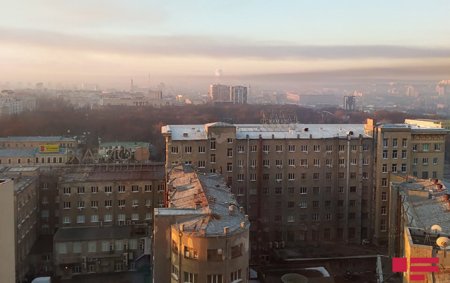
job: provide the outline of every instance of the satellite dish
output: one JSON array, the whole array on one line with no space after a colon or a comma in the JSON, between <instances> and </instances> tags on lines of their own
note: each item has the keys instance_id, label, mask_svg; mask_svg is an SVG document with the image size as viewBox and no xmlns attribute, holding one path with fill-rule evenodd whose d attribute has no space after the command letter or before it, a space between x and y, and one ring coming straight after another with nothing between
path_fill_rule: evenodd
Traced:
<instances>
[{"instance_id":1,"label":"satellite dish","mask_svg":"<svg viewBox=\"0 0 450 283\"><path fill-rule=\"evenodd\" d=\"M434 233L438 232L442 232L442 230L441 226L436 224L437 225L432 225L431 227L431 231L436 232Z\"/></svg>"},{"instance_id":2,"label":"satellite dish","mask_svg":"<svg viewBox=\"0 0 450 283\"><path fill-rule=\"evenodd\" d=\"M439 237L438 239L437 237L436 243L440 248L444 250L444 257L446 257L446 253L447 247L448 247L450 243L450 239L446 237Z\"/></svg>"},{"instance_id":3,"label":"satellite dish","mask_svg":"<svg viewBox=\"0 0 450 283\"><path fill-rule=\"evenodd\" d=\"M438 239L437 237L436 244L440 247L446 249L446 247L450 245L450 239L446 237L439 237Z\"/></svg>"}]
</instances>

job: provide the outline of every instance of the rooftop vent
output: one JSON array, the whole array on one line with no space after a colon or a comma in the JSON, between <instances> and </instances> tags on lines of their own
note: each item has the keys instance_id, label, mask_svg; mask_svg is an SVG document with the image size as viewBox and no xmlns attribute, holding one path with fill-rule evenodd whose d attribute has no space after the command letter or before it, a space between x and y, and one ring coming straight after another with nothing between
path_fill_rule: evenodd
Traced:
<instances>
[{"instance_id":1,"label":"rooftop vent","mask_svg":"<svg viewBox=\"0 0 450 283\"><path fill-rule=\"evenodd\" d=\"M186 133L183 133L183 137L188 137L188 133L184 132Z\"/></svg>"},{"instance_id":2,"label":"rooftop vent","mask_svg":"<svg viewBox=\"0 0 450 283\"><path fill-rule=\"evenodd\" d=\"M309 128L304 128L304 132L308 132L309 130Z\"/></svg>"}]
</instances>

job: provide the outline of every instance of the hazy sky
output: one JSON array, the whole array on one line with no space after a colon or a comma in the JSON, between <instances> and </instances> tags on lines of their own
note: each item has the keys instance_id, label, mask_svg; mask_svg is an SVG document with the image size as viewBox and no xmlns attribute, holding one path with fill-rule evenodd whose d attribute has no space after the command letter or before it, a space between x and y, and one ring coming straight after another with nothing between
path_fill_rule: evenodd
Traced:
<instances>
[{"instance_id":1,"label":"hazy sky","mask_svg":"<svg viewBox=\"0 0 450 283\"><path fill-rule=\"evenodd\" d=\"M150 74L154 78L183 77L213 77L216 69L222 69L224 77L253 77L297 73L357 72L361 69L379 76L387 69L398 70L398 75L408 76L411 72L418 76L431 77L450 76L450 1L397 0L373 1L350 0L330 1L314 0L270 1L253 0L153 1L79 0L75 1L57 0L0 0L0 81L49 81L117 83L123 81L126 85L131 77L143 80Z\"/></svg>"}]
</instances>

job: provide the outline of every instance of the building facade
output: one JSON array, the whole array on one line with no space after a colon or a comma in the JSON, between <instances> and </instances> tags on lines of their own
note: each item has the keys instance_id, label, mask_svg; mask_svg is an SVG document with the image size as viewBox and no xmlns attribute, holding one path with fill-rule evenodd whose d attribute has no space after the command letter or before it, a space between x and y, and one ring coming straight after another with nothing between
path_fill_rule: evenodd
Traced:
<instances>
[{"instance_id":1,"label":"building facade","mask_svg":"<svg viewBox=\"0 0 450 283\"><path fill-rule=\"evenodd\" d=\"M375 124L372 120L368 119L366 126L366 132L373 137L375 166L374 175L375 207L374 214L374 240L380 244L387 244L388 238L388 227L389 211L388 207L389 199L389 184L391 174L395 174L410 175L424 179L432 178L435 179L442 179L444 171L445 147L445 141L448 130L440 128L430 128L407 124Z\"/></svg>"},{"instance_id":2,"label":"building facade","mask_svg":"<svg viewBox=\"0 0 450 283\"><path fill-rule=\"evenodd\" d=\"M221 173L232 190L239 202L243 204L253 224L251 238L252 248L262 256L272 248L276 247L300 245L320 241L359 243L371 235L371 201L372 197L373 145L372 138L364 133L364 125L329 125L323 124L307 125L303 124L283 125L234 125L222 123L213 123L202 125L164 126L162 132L166 139L166 171L178 164L193 164L199 171Z\"/></svg>"},{"instance_id":3,"label":"building facade","mask_svg":"<svg viewBox=\"0 0 450 283\"><path fill-rule=\"evenodd\" d=\"M240 208L235 198L220 175L212 173L205 174L196 172L189 166L180 165L170 170L168 177L168 208L159 208L155 210L153 282L200 282L215 283L248 282L249 246L249 230L250 224L247 216L243 214L243 208Z\"/></svg>"},{"instance_id":4,"label":"building facade","mask_svg":"<svg viewBox=\"0 0 450 283\"><path fill-rule=\"evenodd\" d=\"M164 206L164 196L165 184L163 164L131 166L123 165L83 166L76 168L67 169L65 173L60 175L57 185L58 221L58 229L55 235L54 250L55 275L69 277L75 275L93 273L134 270L138 259L143 255L150 255L150 235L153 219L153 208ZM128 252L126 263L116 257ZM92 255L88 255L91 241L97 242L91 244ZM106 242L115 243L110 245L106 251ZM127 245L131 251L123 248ZM84 259L91 259L91 264Z\"/></svg>"}]
</instances>

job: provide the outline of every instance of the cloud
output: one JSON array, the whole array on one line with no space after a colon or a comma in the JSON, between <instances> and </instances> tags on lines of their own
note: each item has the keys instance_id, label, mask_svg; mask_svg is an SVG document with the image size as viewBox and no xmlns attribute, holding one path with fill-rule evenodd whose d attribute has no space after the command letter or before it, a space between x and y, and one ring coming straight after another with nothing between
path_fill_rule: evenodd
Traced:
<instances>
[{"instance_id":1,"label":"cloud","mask_svg":"<svg viewBox=\"0 0 450 283\"><path fill-rule=\"evenodd\" d=\"M443 58L450 58L450 48L435 48L407 46L373 45L346 45L324 46L302 45L260 42L239 38L216 38L204 36L157 36L101 35L94 37L81 34L72 34L47 31L0 27L0 42L4 44L14 44L35 46L52 49L57 49L130 55L186 56L211 57L216 58L257 58L267 60L316 59L324 59L328 60L343 59L390 58L394 59Z\"/></svg>"}]
</instances>

